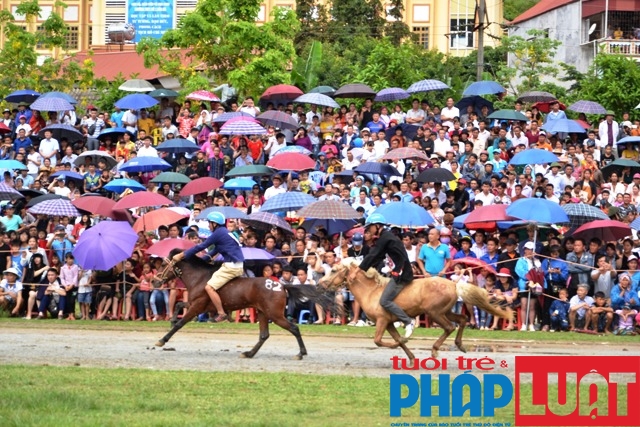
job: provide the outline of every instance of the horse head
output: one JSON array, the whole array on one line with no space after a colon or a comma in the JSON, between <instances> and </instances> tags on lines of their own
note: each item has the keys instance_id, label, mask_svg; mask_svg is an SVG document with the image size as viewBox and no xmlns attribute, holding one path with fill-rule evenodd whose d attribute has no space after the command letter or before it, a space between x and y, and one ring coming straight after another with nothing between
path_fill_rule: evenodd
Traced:
<instances>
[{"instance_id":1,"label":"horse head","mask_svg":"<svg viewBox=\"0 0 640 427\"><path fill-rule=\"evenodd\" d=\"M155 277L152 281L152 285L154 288L158 288L168 281L173 279L182 275L182 271L172 257L181 250L175 249L170 252L169 257L164 258L160 274Z\"/></svg>"},{"instance_id":2,"label":"horse head","mask_svg":"<svg viewBox=\"0 0 640 427\"><path fill-rule=\"evenodd\" d=\"M319 281L319 285L323 286L325 288L330 290L334 290L340 288L347 282L349 273L351 269L356 267L356 265L353 258L346 258L339 263L333 266L329 275L324 277Z\"/></svg>"}]
</instances>

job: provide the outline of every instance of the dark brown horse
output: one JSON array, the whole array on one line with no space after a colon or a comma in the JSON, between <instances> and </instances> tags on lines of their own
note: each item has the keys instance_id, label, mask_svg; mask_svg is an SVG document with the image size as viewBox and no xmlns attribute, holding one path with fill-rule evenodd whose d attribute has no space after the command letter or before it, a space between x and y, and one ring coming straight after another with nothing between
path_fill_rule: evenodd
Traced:
<instances>
[{"instance_id":1,"label":"dark brown horse","mask_svg":"<svg viewBox=\"0 0 640 427\"><path fill-rule=\"evenodd\" d=\"M297 299L307 298L322 303L323 297L315 286L301 285L283 285L274 280L265 278L236 278L218 290L225 311L229 312L249 308L256 309L260 329L259 340L255 346L249 351L241 353L241 357L252 358L269 337L269 321L292 333L296 338L300 351L294 358L299 360L308 354L297 326L286 319L285 314L285 308L288 294ZM181 250L174 249L163 264L163 270L153 282L154 287L158 287L163 283L175 277L179 277L185 285L188 292L188 311L180 320L175 323L170 331L155 344L161 348L175 333L196 316L202 313L216 311L205 289L205 285L219 265L212 265L197 257L177 262L172 261L172 257Z\"/></svg>"}]
</instances>

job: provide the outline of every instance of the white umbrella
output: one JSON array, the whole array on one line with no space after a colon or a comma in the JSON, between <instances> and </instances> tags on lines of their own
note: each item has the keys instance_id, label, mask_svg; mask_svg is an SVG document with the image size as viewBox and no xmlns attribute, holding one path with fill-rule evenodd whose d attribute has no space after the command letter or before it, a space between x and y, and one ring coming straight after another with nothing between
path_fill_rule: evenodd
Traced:
<instances>
[{"instance_id":1,"label":"white umbrella","mask_svg":"<svg viewBox=\"0 0 640 427\"><path fill-rule=\"evenodd\" d=\"M119 90L130 92L148 92L152 91L156 89L152 84L145 80L141 79L131 79L120 85Z\"/></svg>"}]
</instances>

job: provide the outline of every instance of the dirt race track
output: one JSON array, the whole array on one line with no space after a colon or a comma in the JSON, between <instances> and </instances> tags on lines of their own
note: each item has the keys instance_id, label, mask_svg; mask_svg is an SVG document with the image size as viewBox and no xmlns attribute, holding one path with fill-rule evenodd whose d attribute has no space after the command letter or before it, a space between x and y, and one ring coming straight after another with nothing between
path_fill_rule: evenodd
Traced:
<instances>
[{"instance_id":1,"label":"dirt race track","mask_svg":"<svg viewBox=\"0 0 640 427\"><path fill-rule=\"evenodd\" d=\"M392 372L390 357L405 355L401 350L378 349L368 337L303 336L309 355L301 361L291 359L299 351L292 335L273 334L253 359L241 359L240 353L250 349L257 340L257 329L254 333L223 331L186 331L178 333L163 349L152 346L163 334L156 331L140 331L21 328L15 324L0 330L0 364L26 364L68 366L139 368L159 370L179 370L184 369L210 371L290 372L316 374L337 374L359 376L386 377ZM466 339L465 344L469 351L468 356L480 358L485 356L504 361L511 367L516 355L632 355L640 353L640 343L607 344L604 336L603 343L546 343L538 345L530 342L502 342L490 345ZM429 357L433 338L417 338L408 344L418 358ZM454 358L463 354L447 343L441 349L440 357Z\"/></svg>"}]
</instances>

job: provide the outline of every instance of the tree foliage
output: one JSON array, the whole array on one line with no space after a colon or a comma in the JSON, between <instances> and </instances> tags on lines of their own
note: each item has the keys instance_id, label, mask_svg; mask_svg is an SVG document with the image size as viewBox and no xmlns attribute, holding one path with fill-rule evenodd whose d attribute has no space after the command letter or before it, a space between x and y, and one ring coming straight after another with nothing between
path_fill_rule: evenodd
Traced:
<instances>
[{"instance_id":1,"label":"tree foliage","mask_svg":"<svg viewBox=\"0 0 640 427\"><path fill-rule=\"evenodd\" d=\"M538 3L539 0L505 0L503 4L503 15L506 20L510 21L514 19L518 16Z\"/></svg>"}]
</instances>

